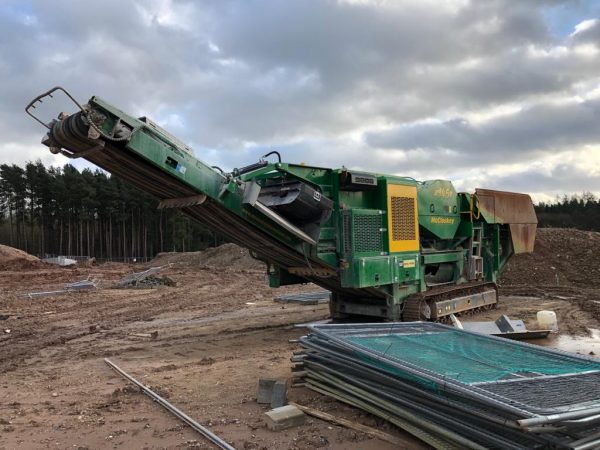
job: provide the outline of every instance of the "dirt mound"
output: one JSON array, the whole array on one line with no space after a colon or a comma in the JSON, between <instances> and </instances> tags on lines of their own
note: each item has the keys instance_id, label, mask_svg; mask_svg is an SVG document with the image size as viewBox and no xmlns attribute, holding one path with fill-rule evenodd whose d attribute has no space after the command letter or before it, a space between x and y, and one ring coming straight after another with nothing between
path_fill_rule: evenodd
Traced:
<instances>
[{"instance_id":1,"label":"dirt mound","mask_svg":"<svg viewBox=\"0 0 600 450\"><path fill-rule=\"evenodd\" d=\"M520 285L539 286L574 286L587 287L600 286L600 233L562 228L541 228L537 230L534 252L531 254L517 255L511 258L500 279L500 286Z\"/></svg>"},{"instance_id":2,"label":"dirt mound","mask_svg":"<svg viewBox=\"0 0 600 450\"><path fill-rule=\"evenodd\" d=\"M26 268L35 268L43 265L40 259L21 250L5 245L0 245L0 270L16 270Z\"/></svg>"},{"instance_id":3,"label":"dirt mound","mask_svg":"<svg viewBox=\"0 0 600 450\"><path fill-rule=\"evenodd\" d=\"M175 265L190 267L213 267L241 269L251 269L260 270L265 269L265 264L251 257L248 250L231 243L197 252L166 252L160 253L149 263L153 266L158 266L171 263Z\"/></svg>"}]
</instances>

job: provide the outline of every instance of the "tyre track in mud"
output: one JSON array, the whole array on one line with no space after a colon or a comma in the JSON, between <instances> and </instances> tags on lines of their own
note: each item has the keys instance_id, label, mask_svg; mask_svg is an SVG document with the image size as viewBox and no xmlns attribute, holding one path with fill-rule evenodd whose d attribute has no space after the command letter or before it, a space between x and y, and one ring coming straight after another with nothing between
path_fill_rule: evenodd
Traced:
<instances>
[{"instance_id":1,"label":"tyre track in mud","mask_svg":"<svg viewBox=\"0 0 600 450\"><path fill-rule=\"evenodd\" d=\"M264 315L251 320L253 313L240 312L239 305L252 300L267 300L272 303L272 294L266 285L264 272L226 269L169 269L163 273L178 281L177 287L163 287L155 289L102 289L52 297L39 297L32 300L18 296L18 291L21 287L20 279L11 285L18 290L4 291L0 300L4 300L1 310L5 308L18 312L20 318L4 321L3 326L11 331L0 335L0 351L3 357L0 363L0 373L14 369L25 360L50 347L72 345L73 341L90 336L90 325L103 331L95 340L101 342L114 338L121 339L129 332L138 332L148 329L162 328L162 333L171 328L200 327L206 322L238 321L242 324L250 320L249 326L258 320L264 322L253 326L262 327L266 319ZM110 271L104 275L100 269L95 269L107 284L116 280L129 270ZM74 277L69 273L59 270L45 272L45 280L51 280L53 274L56 281ZM177 315L170 323L155 319L161 316ZM291 323L298 315L293 315L284 323ZM270 314L280 307L274 307Z\"/></svg>"}]
</instances>

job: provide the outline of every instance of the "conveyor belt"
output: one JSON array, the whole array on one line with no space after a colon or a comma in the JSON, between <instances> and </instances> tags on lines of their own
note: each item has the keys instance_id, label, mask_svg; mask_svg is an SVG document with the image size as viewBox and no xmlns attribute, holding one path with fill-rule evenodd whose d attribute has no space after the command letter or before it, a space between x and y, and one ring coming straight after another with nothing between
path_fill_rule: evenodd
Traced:
<instances>
[{"instance_id":1,"label":"conveyor belt","mask_svg":"<svg viewBox=\"0 0 600 450\"><path fill-rule=\"evenodd\" d=\"M76 155L80 154L87 160L161 200L196 195L199 191L172 176L125 146L125 141L115 142L100 139L94 140L88 138L88 127L82 113L77 113L59 122L54 122L50 134L53 141ZM204 204L182 208L183 212L209 228L217 231L233 242L251 250L261 257L278 264L285 268L294 267L307 267L305 255L301 254L270 236L225 208L210 198ZM304 278L326 289L333 291L341 291L346 295L382 297L382 293L375 290L357 290L341 289L339 276L324 278L308 276ZM327 268L307 254L312 267L316 269ZM90 153L86 152L99 144L103 144L103 148Z\"/></svg>"}]
</instances>

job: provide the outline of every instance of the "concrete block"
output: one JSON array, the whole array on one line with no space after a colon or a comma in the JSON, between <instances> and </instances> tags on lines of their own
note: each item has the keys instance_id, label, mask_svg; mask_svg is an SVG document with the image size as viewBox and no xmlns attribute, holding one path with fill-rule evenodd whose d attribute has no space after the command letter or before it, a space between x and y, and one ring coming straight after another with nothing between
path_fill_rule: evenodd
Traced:
<instances>
[{"instance_id":1,"label":"concrete block","mask_svg":"<svg viewBox=\"0 0 600 450\"><path fill-rule=\"evenodd\" d=\"M259 378L257 394L257 403L271 404L272 392L275 383L280 380L276 379L278 378L269 377L263 377Z\"/></svg>"},{"instance_id":2,"label":"concrete block","mask_svg":"<svg viewBox=\"0 0 600 450\"><path fill-rule=\"evenodd\" d=\"M287 405L287 384L285 380L278 380L273 386L270 406L274 409Z\"/></svg>"},{"instance_id":3,"label":"concrete block","mask_svg":"<svg viewBox=\"0 0 600 450\"><path fill-rule=\"evenodd\" d=\"M291 405L287 405L267 411L264 415L264 419L267 426L271 431L278 431L305 424L306 416L302 411L296 407Z\"/></svg>"}]
</instances>

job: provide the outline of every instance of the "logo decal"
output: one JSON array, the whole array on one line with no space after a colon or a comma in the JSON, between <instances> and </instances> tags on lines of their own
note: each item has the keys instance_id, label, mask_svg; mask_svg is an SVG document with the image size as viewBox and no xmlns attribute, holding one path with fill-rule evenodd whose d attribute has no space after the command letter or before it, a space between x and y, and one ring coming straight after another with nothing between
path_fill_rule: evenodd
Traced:
<instances>
[{"instance_id":1,"label":"logo decal","mask_svg":"<svg viewBox=\"0 0 600 450\"><path fill-rule=\"evenodd\" d=\"M455 218L451 217L431 217L431 223L434 224L454 224L455 220Z\"/></svg>"},{"instance_id":2,"label":"logo decal","mask_svg":"<svg viewBox=\"0 0 600 450\"><path fill-rule=\"evenodd\" d=\"M452 190L448 188L443 188L441 187L434 190L433 195L437 197L449 198L453 196L453 192Z\"/></svg>"}]
</instances>

